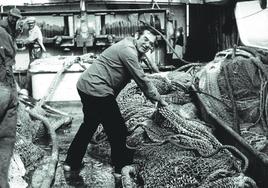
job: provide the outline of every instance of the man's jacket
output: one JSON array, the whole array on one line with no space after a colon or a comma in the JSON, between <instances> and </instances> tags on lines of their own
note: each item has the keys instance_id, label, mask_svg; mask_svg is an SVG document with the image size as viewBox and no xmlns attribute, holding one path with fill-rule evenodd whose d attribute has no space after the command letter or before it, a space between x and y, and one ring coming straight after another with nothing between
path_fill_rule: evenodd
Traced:
<instances>
[{"instance_id":1,"label":"man's jacket","mask_svg":"<svg viewBox=\"0 0 268 188\"><path fill-rule=\"evenodd\" d=\"M16 64L15 63L15 55L16 51L14 45L13 46L13 41L11 37L6 31L4 28L0 27L0 70L0 84L5 85L10 87L14 87L15 85L14 78L12 70L12 65Z\"/></svg>"}]
</instances>

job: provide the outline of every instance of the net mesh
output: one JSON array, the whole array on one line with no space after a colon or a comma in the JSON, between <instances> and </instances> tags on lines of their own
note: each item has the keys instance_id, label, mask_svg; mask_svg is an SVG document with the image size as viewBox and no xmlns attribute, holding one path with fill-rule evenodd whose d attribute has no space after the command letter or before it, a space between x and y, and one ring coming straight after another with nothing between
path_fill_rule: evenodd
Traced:
<instances>
[{"instance_id":1,"label":"net mesh","mask_svg":"<svg viewBox=\"0 0 268 188\"><path fill-rule=\"evenodd\" d=\"M213 61L207 64L200 72L196 78L196 82L195 86L200 91L201 91L199 95L202 102L217 119L221 120L238 132L249 144L259 151L267 151L268 118L267 107L268 102L267 97L268 65L268 55L267 51L248 47L238 47L235 52L233 49L228 49L218 53Z\"/></svg>"},{"instance_id":2,"label":"net mesh","mask_svg":"<svg viewBox=\"0 0 268 188\"><path fill-rule=\"evenodd\" d=\"M157 83L158 87L171 88L170 90L164 89L160 90L161 96L171 96L170 93L174 92L169 102L169 106L156 109L143 95L136 84L132 82L125 87L119 95L117 99L118 103L129 129L132 133L127 139L127 146L136 150L134 162L138 164L138 173L141 178L138 184L144 187L235 187L238 180L244 184L254 184L253 180L242 173L247 167L247 159L234 157L230 151L222 146L216 138L212 134L211 129L206 126L205 123L199 120L192 120L186 119L178 114L179 110L183 104L187 104L191 99L186 87L172 87L174 84L163 79L152 82ZM180 81L179 86L184 83ZM165 86L169 83L170 87ZM174 86L178 86L177 82ZM235 150L237 152L242 156L242 154Z\"/></svg>"}]
</instances>

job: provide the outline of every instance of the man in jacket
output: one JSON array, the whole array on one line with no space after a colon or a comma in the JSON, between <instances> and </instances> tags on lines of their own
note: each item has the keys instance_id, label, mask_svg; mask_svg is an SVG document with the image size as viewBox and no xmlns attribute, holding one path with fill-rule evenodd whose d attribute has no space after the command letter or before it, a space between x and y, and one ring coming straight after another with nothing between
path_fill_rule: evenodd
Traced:
<instances>
[{"instance_id":1,"label":"man in jacket","mask_svg":"<svg viewBox=\"0 0 268 188\"><path fill-rule=\"evenodd\" d=\"M4 28L0 27L0 88L0 188L9 188L8 179L8 173L10 162L13 152L15 142L17 119L17 107L18 103L16 86L12 70L12 66L15 62L15 46L14 48L12 37L8 34Z\"/></svg>"},{"instance_id":2,"label":"man in jacket","mask_svg":"<svg viewBox=\"0 0 268 188\"><path fill-rule=\"evenodd\" d=\"M157 37L148 28L144 28L139 34L138 38L128 37L113 45L106 49L96 60L81 76L77 83L78 92L80 96L83 107L84 119L69 148L65 162L63 167L65 171L77 170L81 168L82 159L84 156L88 145L99 124L102 124L107 135L111 148L111 160L114 167L115 173L120 173L122 168L123 167L132 163L133 157L133 151L130 151L126 146L126 137L128 133L122 116L120 110L116 101L116 97L132 78L150 100L164 106L167 104L161 97L154 85L148 80L141 66L140 61L141 57L147 52L153 48Z\"/></svg>"},{"instance_id":3,"label":"man in jacket","mask_svg":"<svg viewBox=\"0 0 268 188\"><path fill-rule=\"evenodd\" d=\"M29 55L30 63L34 61L36 59L38 59L42 57L42 54L46 52L46 49L43 43L43 36L41 31L39 27L36 23L36 21L35 17L30 17L28 18L27 18L26 22L28 26L28 36L27 38L23 40L23 42L29 49Z\"/></svg>"},{"instance_id":4,"label":"man in jacket","mask_svg":"<svg viewBox=\"0 0 268 188\"><path fill-rule=\"evenodd\" d=\"M10 8L8 15L6 19L0 20L0 26L4 28L7 32L8 33L11 35L13 41L15 41L15 37L16 38L18 34L18 30L16 28L17 21L21 18L22 18L20 10L16 8L12 8L11 10Z\"/></svg>"}]
</instances>

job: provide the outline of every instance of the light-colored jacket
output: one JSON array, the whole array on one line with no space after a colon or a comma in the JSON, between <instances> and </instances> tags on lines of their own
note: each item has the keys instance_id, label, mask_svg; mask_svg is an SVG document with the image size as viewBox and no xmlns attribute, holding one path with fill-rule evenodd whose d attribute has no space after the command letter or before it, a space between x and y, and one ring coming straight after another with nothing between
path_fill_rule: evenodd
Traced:
<instances>
[{"instance_id":1,"label":"light-colored jacket","mask_svg":"<svg viewBox=\"0 0 268 188\"><path fill-rule=\"evenodd\" d=\"M28 38L24 39L29 42L33 42L33 41L37 40L43 51L46 51L46 49L43 43L43 38L42 33L40 29L36 24L33 28L28 31Z\"/></svg>"}]
</instances>

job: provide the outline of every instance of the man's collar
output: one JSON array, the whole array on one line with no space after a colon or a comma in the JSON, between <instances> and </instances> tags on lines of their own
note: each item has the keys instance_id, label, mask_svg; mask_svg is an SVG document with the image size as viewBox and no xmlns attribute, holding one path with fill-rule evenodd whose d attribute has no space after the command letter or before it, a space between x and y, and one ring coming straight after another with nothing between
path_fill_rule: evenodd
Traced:
<instances>
[{"instance_id":1,"label":"man's collar","mask_svg":"<svg viewBox=\"0 0 268 188\"><path fill-rule=\"evenodd\" d=\"M133 42L138 54L138 59L141 60L141 59L144 55L144 54L139 52L137 45L137 39L134 38Z\"/></svg>"}]
</instances>

